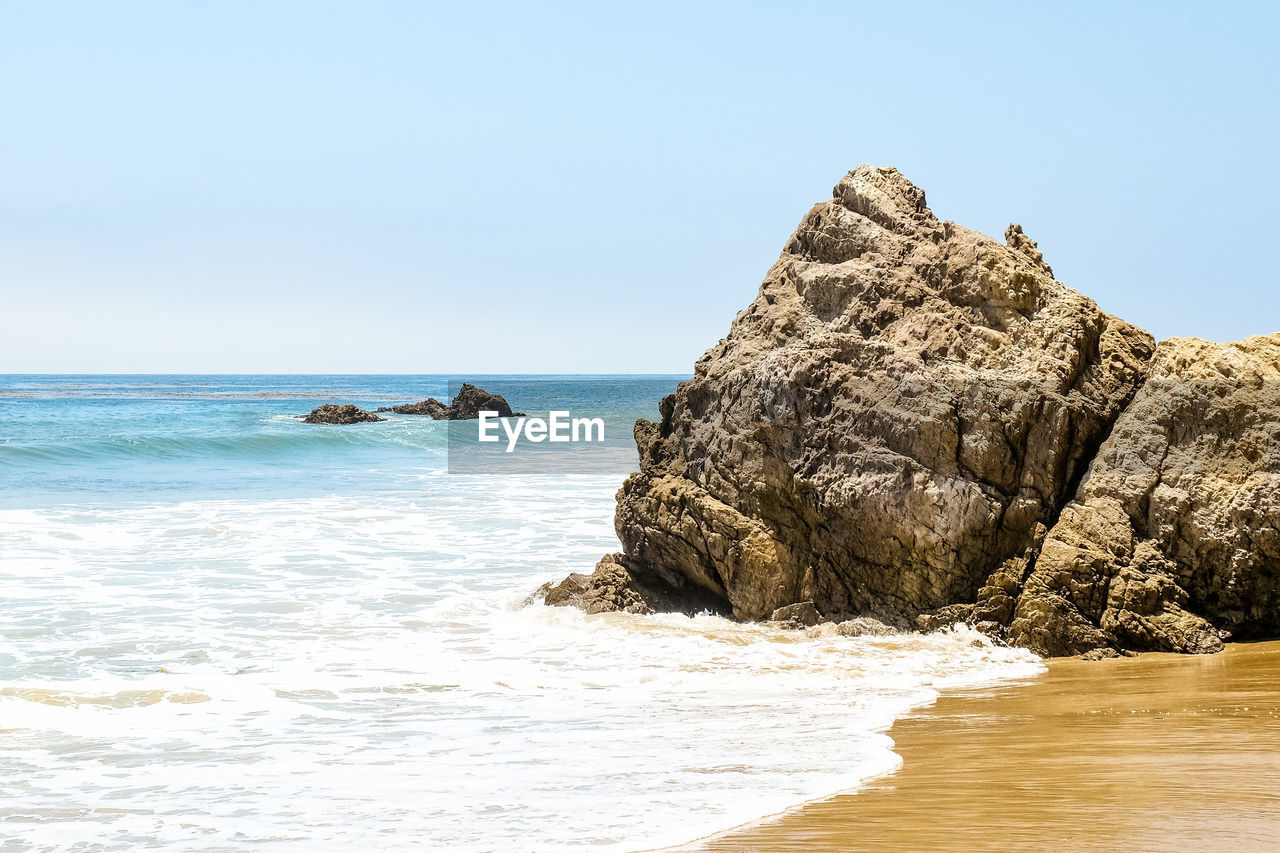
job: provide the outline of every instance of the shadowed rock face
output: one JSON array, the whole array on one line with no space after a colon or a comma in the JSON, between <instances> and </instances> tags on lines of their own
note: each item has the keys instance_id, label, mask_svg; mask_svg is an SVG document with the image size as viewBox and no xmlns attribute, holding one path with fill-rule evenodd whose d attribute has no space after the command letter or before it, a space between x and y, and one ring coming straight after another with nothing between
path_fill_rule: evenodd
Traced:
<instances>
[{"instance_id":1,"label":"shadowed rock face","mask_svg":"<svg viewBox=\"0 0 1280 853\"><path fill-rule=\"evenodd\" d=\"M1012 224L1003 243L932 216L922 192L894 170L860 166L839 182L831 199L810 210L765 278L756 300L734 320L728 336L697 361L694 376L662 403L662 421L635 426L642 468L619 491L616 527L625 552L618 562L637 583L713 596L744 621L766 618L778 608L809 601L828 620L863 615L932 627L960 620L1052 655L1116 647L1209 651L1218 637L1194 612L1259 630L1269 623L1248 608L1275 613L1274 582L1261 604L1242 577L1274 577L1275 528L1244 545L1217 543L1221 530L1247 518L1276 520L1276 505L1222 497L1206 466L1186 464L1157 478L1150 495L1130 483L1127 443L1165 430L1190 461L1221 427L1205 425L1203 440L1178 433L1166 399L1144 383L1149 372L1176 385L1207 353L1186 353L1184 343L1167 342L1153 365L1153 338L1055 280L1032 239ZM1260 433L1217 449L1236 462L1239 495L1255 494L1258 465L1240 454L1264 441ZM1217 401L1224 419L1251 410L1265 432L1256 395ZM1262 376L1277 364L1272 347L1250 368ZM1245 367L1236 365L1209 378L1238 381ZM1081 481L1113 429L1093 477ZM1179 397L1187 414L1207 401ZM1119 468L1110 480L1103 474L1111 457ZM1218 496L1197 504L1197 488Z\"/></svg>"},{"instance_id":2,"label":"shadowed rock face","mask_svg":"<svg viewBox=\"0 0 1280 853\"><path fill-rule=\"evenodd\" d=\"M706 610L724 615L727 611L721 599L686 585L669 586L663 583L652 583L644 576L636 577L626 568L623 554L610 554L601 559L592 575L572 574L557 584L547 584L540 592L546 604L554 606L577 606L588 613L607 612L626 612L640 614L659 612L681 612L692 615Z\"/></svg>"}]
</instances>

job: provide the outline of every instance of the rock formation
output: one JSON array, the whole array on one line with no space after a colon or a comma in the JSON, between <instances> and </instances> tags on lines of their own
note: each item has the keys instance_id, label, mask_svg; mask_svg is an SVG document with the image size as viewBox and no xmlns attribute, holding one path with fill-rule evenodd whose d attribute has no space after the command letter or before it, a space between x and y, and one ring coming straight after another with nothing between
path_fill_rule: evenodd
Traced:
<instances>
[{"instance_id":1,"label":"rock formation","mask_svg":"<svg viewBox=\"0 0 1280 853\"><path fill-rule=\"evenodd\" d=\"M592 575L572 574L556 585L547 584L540 592L547 605L580 607L589 613L606 612L623 612L645 614L656 612L683 612L690 615L705 611L727 614L723 601L676 579L675 585L648 581L645 576L634 577L626 566L623 554L610 554L601 559Z\"/></svg>"},{"instance_id":2,"label":"rock formation","mask_svg":"<svg viewBox=\"0 0 1280 853\"><path fill-rule=\"evenodd\" d=\"M313 424L335 424L344 425L371 422L380 422L386 420L372 413L359 408L351 404L342 405L324 404L314 410L302 420L306 423Z\"/></svg>"},{"instance_id":3,"label":"rock formation","mask_svg":"<svg viewBox=\"0 0 1280 853\"><path fill-rule=\"evenodd\" d=\"M693 377L661 404L661 423L636 423L641 468L619 490L616 527L625 551L607 564L616 591L632 585L677 596L695 591L745 620L765 619L783 607L808 602L829 621L861 616L931 628L962 620L1048 655L1119 649L1215 650L1219 631L1258 635L1277 630L1280 501L1275 389L1280 346L1272 337L1223 346L1175 340L1156 347L1150 335L1099 310L1095 303L1055 280L1033 239L1011 224L1002 243L933 216L922 192L895 170L860 166L805 216L749 307L735 318L728 336L698 360Z\"/></svg>"},{"instance_id":4,"label":"rock formation","mask_svg":"<svg viewBox=\"0 0 1280 853\"><path fill-rule=\"evenodd\" d=\"M423 416L428 416L434 419L446 419L447 406L434 398L430 398L417 403L400 405L389 407L379 407L376 411L380 413L389 412L400 414Z\"/></svg>"},{"instance_id":5,"label":"rock formation","mask_svg":"<svg viewBox=\"0 0 1280 853\"><path fill-rule=\"evenodd\" d=\"M514 412L502 395L489 393L468 383L464 383L451 403L447 406L434 398L429 398L418 403L378 408L378 412L393 412L398 414L425 415L437 420L458 420L478 418L481 411L496 411L500 417L519 417L524 414Z\"/></svg>"},{"instance_id":6,"label":"rock formation","mask_svg":"<svg viewBox=\"0 0 1280 853\"><path fill-rule=\"evenodd\" d=\"M1031 563L1006 634L1010 641L1053 656L1112 648L1206 653L1221 649L1220 639L1272 637L1280 633L1280 334L1227 344L1175 338L1160 343L1141 391L1120 418L1074 499L1064 510Z\"/></svg>"}]
</instances>

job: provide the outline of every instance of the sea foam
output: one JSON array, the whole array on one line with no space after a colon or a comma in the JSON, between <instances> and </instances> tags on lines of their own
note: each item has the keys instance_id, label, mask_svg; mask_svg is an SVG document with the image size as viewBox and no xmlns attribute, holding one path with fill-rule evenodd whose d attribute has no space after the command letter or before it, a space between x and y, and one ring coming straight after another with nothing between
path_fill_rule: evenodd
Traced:
<instances>
[{"instance_id":1,"label":"sea foam","mask_svg":"<svg viewBox=\"0 0 1280 853\"><path fill-rule=\"evenodd\" d=\"M996 647L974 633L848 638L821 627L799 632L705 616L598 614L525 602L540 582L588 567L617 544L609 524L615 478L520 483L426 473L415 490L358 497L203 501L0 511L0 563L8 596L0 671L0 769L12 794L1 808L4 835L37 847L174 845L206 849L379 847L385 849L639 849L677 843L851 787L897 765L885 730L897 716L934 698L940 689L1035 675L1042 665L1026 652Z\"/></svg>"}]
</instances>

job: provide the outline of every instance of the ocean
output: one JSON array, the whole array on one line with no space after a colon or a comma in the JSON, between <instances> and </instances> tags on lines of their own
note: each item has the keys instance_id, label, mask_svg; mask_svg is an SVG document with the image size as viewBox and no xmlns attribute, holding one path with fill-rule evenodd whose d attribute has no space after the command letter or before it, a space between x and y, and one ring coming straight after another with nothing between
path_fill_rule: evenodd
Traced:
<instances>
[{"instance_id":1,"label":"ocean","mask_svg":"<svg viewBox=\"0 0 1280 853\"><path fill-rule=\"evenodd\" d=\"M535 590L620 548L612 526L615 491L637 463L628 425L637 418L658 418L658 402L682 377L465 376L531 414L557 407L605 415L611 430L589 465L518 473L450 465L447 423L407 415L353 426L304 425L297 417L326 401L374 407L444 396L460 376L147 376L0 376L0 819L0 843L35 850L244 849L639 850L680 843L841 791L898 766L886 731L893 720L948 689L1023 680L1043 671L1038 658L962 630L925 636L841 637L828 625L795 632L711 616L587 614L530 601Z\"/></svg>"}]
</instances>

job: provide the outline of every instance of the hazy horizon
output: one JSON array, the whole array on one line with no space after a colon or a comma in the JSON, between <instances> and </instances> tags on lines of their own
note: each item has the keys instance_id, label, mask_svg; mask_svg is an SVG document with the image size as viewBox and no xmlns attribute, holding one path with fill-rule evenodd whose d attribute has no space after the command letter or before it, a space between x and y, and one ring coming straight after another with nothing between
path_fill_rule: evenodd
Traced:
<instances>
[{"instance_id":1,"label":"hazy horizon","mask_svg":"<svg viewBox=\"0 0 1280 853\"><path fill-rule=\"evenodd\" d=\"M251 371L210 373L206 372L136 372L128 373L82 371L78 372L46 372L0 373L0 377L49 376L65 377L86 376L98 377L167 376L233 376L254 377L259 376L342 377L346 376L369 377L385 376L392 377L471 378L483 379L491 377L512 378L519 377L538 378L543 377L570 378L617 377L668 379L692 376L692 372L673 373L505 373L462 371L454 373L425 373L403 372L359 373L269 372Z\"/></svg>"},{"instance_id":2,"label":"hazy horizon","mask_svg":"<svg viewBox=\"0 0 1280 853\"><path fill-rule=\"evenodd\" d=\"M799 7L655 4L629 9L567 4L544 10L516 4L474 8L418 3L132 3L8 5L0 80L4 129L0 170L0 279L8 326L0 341L0 374L686 374L748 303L798 221L855 164L895 165L924 190L936 215L998 237L1011 220L1022 223L1060 279L1155 335L1231 340L1280 330L1280 289L1269 257L1243 240L1268 220L1280 180L1276 157L1277 11L1261 3L1214 11L1174 4L1058 9L817 3Z\"/></svg>"}]
</instances>

